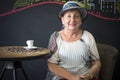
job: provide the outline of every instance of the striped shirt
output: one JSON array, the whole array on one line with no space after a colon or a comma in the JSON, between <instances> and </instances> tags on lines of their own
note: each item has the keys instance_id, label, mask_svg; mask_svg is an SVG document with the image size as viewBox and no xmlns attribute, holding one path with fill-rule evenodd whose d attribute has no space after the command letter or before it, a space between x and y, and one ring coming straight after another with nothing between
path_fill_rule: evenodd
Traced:
<instances>
[{"instance_id":1,"label":"striped shirt","mask_svg":"<svg viewBox=\"0 0 120 80\"><path fill-rule=\"evenodd\" d=\"M77 74L83 75L88 72L88 70L90 67L90 65L88 65L90 61L90 56L92 60L98 60L99 58L98 52L94 38L90 32L86 31L85 30L81 38L82 39L73 42L69 42L62 40L61 35L60 37L59 33L56 39L57 50L55 52L48 60L49 62L57 64L61 67L65 68L66 70L75 75L79 75Z\"/></svg>"}]
</instances>

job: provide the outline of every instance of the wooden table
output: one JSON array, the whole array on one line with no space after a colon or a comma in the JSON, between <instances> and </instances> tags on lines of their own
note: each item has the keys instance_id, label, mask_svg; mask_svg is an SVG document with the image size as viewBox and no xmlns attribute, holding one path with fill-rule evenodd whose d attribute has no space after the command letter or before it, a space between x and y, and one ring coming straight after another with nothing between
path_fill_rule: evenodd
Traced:
<instances>
[{"instance_id":1,"label":"wooden table","mask_svg":"<svg viewBox=\"0 0 120 80\"><path fill-rule=\"evenodd\" d=\"M42 47L39 47L35 49L31 49L27 50L28 49L22 48L25 46L1 46L0 49L0 60L2 61L6 61L4 66L3 67L3 68L0 75L0 80L2 80L3 77L6 70L8 69L12 69L13 75L13 80L17 80L16 74L16 70L17 68L21 68L22 71L26 79L27 80L28 80L28 78L23 68L23 66L21 62L21 61L26 60L30 60L43 58L47 58L50 52L50 50Z\"/></svg>"}]
</instances>

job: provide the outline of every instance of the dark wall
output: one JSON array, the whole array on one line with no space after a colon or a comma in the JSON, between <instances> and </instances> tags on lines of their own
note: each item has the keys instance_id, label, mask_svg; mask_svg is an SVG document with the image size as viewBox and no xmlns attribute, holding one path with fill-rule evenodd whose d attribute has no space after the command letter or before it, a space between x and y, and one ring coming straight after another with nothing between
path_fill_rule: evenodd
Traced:
<instances>
[{"instance_id":1,"label":"dark wall","mask_svg":"<svg viewBox=\"0 0 120 80\"><path fill-rule=\"evenodd\" d=\"M57 18L57 13L60 9L59 5L55 4L45 4L47 5L42 5L26 9L19 12L18 12L1 17L0 16L0 21L1 25L0 34L1 38L0 39L0 45L26 45L25 42L27 39L31 39L35 40L35 45L40 46L45 46L46 48L47 44L50 34L54 31L52 30L57 30L61 27L59 27L60 23L58 19Z\"/></svg>"},{"instance_id":2,"label":"dark wall","mask_svg":"<svg viewBox=\"0 0 120 80\"><path fill-rule=\"evenodd\" d=\"M47 47L50 35L56 30L60 30L61 28L61 24L59 20L57 15L61 8L61 4L55 4L49 3L51 4L44 4L28 8L11 14L5 16L1 16L0 19L0 46L13 45L21 45L26 46L25 41L29 39L31 39L35 40L35 44L36 46ZM90 31L94 36L96 40L96 42L109 44L115 46L119 51L120 49L120 40L119 36L120 32L120 21L113 21L100 19L96 17L89 14L88 17L88 18L83 24L83 29ZM24 61L23 60L24 67L27 73L30 80L43 80L43 79L45 76L47 71L47 67L46 60L42 59L36 59L38 60ZM118 80L120 79L118 74L120 73L120 69L119 68L120 64L119 61L120 57L118 57L115 69L113 80ZM19 76L22 76L21 72L19 70L18 74L19 80L25 80ZM0 63L1 64L0 67L0 69L4 62L2 60ZM9 80L9 78L6 79L6 76L5 79L5 80Z\"/></svg>"}]
</instances>

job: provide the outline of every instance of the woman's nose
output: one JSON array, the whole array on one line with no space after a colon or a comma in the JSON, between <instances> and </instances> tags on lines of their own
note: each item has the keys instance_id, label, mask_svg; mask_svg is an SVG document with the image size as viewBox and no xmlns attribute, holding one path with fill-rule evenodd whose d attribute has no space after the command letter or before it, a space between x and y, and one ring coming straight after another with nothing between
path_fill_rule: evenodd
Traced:
<instances>
[{"instance_id":1,"label":"woman's nose","mask_svg":"<svg viewBox=\"0 0 120 80\"><path fill-rule=\"evenodd\" d=\"M75 19L75 17L71 17L71 21L74 21Z\"/></svg>"}]
</instances>

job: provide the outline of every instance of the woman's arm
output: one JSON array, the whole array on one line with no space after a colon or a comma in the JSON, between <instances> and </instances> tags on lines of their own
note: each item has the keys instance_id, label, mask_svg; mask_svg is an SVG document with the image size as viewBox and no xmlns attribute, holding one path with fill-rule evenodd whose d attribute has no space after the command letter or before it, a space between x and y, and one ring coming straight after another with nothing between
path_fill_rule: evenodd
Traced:
<instances>
[{"instance_id":1,"label":"woman's arm","mask_svg":"<svg viewBox=\"0 0 120 80\"><path fill-rule=\"evenodd\" d=\"M89 73L92 73L94 75L98 74L100 70L101 66L101 64L100 60L95 60L97 61L93 61L92 64L93 66L89 69Z\"/></svg>"},{"instance_id":2,"label":"woman's arm","mask_svg":"<svg viewBox=\"0 0 120 80\"><path fill-rule=\"evenodd\" d=\"M100 60L97 60L92 62L92 66L89 70L87 74L85 74L85 80L90 80L91 79L99 73L101 67L101 63Z\"/></svg>"},{"instance_id":3,"label":"woman's arm","mask_svg":"<svg viewBox=\"0 0 120 80\"><path fill-rule=\"evenodd\" d=\"M94 36L90 33L88 32L86 32L86 42L89 46L90 50L90 55L92 60L90 61L92 61L92 65L90 69L89 70L89 71L85 76L89 77L87 78L92 78L94 76L99 73L101 67L101 63L99 54L96 43ZM87 80L91 80L89 79L84 79Z\"/></svg>"}]
</instances>

